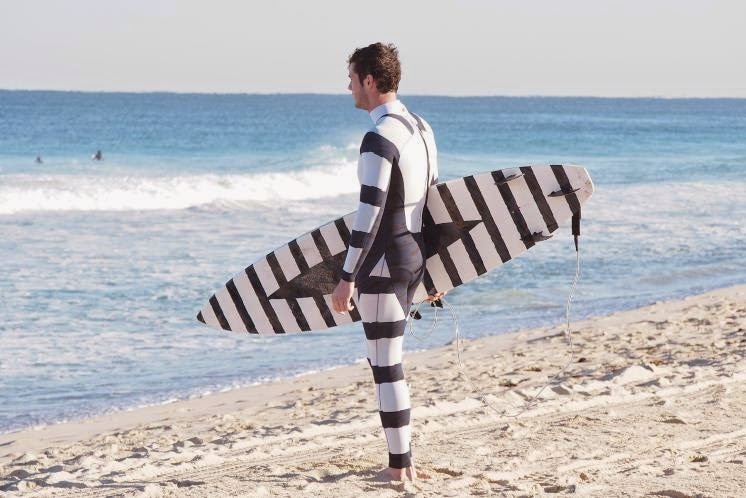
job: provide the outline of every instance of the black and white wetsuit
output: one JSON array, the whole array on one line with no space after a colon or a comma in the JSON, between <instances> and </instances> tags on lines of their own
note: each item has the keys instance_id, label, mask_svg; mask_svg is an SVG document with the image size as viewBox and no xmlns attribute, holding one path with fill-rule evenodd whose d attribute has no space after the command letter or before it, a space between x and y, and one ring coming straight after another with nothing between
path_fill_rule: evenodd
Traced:
<instances>
[{"instance_id":1,"label":"black and white wetsuit","mask_svg":"<svg viewBox=\"0 0 746 498\"><path fill-rule=\"evenodd\" d=\"M356 304L362 319L368 347L368 359L373 372L380 415L388 445L390 468L403 468L411 465L410 398L402 367L402 344L409 307L416 289L423 278L425 265L422 232L422 217L428 187L436 182L438 174L435 142L431 128L419 117L408 112L402 103L398 100L375 107L370 113L374 124L363 138L358 165L358 175L361 186L359 204L342 273L343 279L356 284Z\"/></svg>"}]
</instances>

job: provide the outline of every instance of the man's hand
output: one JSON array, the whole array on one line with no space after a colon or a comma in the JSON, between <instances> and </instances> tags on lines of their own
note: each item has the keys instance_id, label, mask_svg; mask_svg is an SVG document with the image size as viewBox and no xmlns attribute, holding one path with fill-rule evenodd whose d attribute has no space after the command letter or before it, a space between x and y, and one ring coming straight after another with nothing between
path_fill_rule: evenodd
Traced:
<instances>
[{"instance_id":1,"label":"man's hand","mask_svg":"<svg viewBox=\"0 0 746 498\"><path fill-rule=\"evenodd\" d=\"M351 299L354 293L354 283L343 280L340 280L332 294L332 302L334 311L343 314L353 309L354 307L351 303Z\"/></svg>"},{"instance_id":2,"label":"man's hand","mask_svg":"<svg viewBox=\"0 0 746 498\"><path fill-rule=\"evenodd\" d=\"M433 295L428 295L426 299L426 301L431 303L437 301L446 294L445 292L441 292Z\"/></svg>"}]
</instances>

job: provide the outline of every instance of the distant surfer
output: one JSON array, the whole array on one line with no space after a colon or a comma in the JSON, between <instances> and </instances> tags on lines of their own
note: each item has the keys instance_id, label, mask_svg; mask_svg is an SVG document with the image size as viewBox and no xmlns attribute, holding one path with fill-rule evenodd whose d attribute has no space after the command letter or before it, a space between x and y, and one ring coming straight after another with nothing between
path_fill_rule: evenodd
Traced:
<instances>
[{"instance_id":1,"label":"distant surfer","mask_svg":"<svg viewBox=\"0 0 746 498\"><path fill-rule=\"evenodd\" d=\"M432 129L422 118L409 112L396 95L401 74L397 49L394 45L377 43L355 50L348 59L349 90L357 108L368 111L373 123L362 140L358 165L358 178L361 184L359 202L342 271L342 277L331 295L335 312L346 313L352 309L351 299L354 295L367 340L368 360L372 370L380 416L388 446L388 467L379 476L386 480L414 480L416 476L411 453L410 398L402 367L402 343L410 303L424 276L425 256L422 228L422 219L429 186L437 182L438 175L436 146ZM437 300L441 295L433 295L428 300Z\"/></svg>"},{"instance_id":2,"label":"distant surfer","mask_svg":"<svg viewBox=\"0 0 746 498\"><path fill-rule=\"evenodd\" d=\"M92 156L92 160L98 161L102 161L103 159L103 155L101 150L97 150L95 154Z\"/></svg>"},{"instance_id":3,"label":"distant surfer","mask_svg":"<svg viewBox=\"0 0 746 498\"><path fill-rule=\"evenodd\" d=\"M43 164L43 161L41 157L37 155L35 161L36 164Z\"/></svg>"}]
</instances>

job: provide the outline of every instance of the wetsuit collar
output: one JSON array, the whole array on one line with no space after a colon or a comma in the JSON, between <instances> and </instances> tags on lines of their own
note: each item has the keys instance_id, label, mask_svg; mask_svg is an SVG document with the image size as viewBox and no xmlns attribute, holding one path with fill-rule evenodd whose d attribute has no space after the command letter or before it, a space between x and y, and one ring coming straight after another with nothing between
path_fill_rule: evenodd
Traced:
<instances>
[{"instance_id":1,"label":"wetsuit collar","mask_svg":"<svg viewBox=\"0 0 746 498\"><path fill-rule=\"evenodd\" d=\"M370 115L373 122L376 123L380 120L381 117L387 114L401 114L406 112L406 109L399 99L393 101L382 104L376 107L370 111Z\"/></svg>"}]
</instances>

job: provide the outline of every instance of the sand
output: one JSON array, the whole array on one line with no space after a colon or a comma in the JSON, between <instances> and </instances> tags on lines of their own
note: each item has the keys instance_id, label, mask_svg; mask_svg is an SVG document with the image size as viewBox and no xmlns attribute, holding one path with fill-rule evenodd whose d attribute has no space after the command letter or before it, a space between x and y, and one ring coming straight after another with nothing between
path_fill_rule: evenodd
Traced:
<instances>
[{"instance_id":1,"label":"sand","mask_svg":"<svg viewBox=\"0 0 746 498\"><path fill-rule=\"evenodd\" d=\"M386 461L386 448L372 396L372 383L366 363L166 405L0 435L0 495L101 497L106 496L317 496L552 496L559 495L696 497L746 496L746 360L746 285L573 323L574 352L571 364L526 411L526 404L565 364L570 356L563 325L463 342L462 359L467 375L491 405L487 406L470 389L459 368L454 345L405 356L405 369L413 395L413 448L416 464L430 477L414 483L386 483L375 480Z\"/></svg>"}]
</instances>

